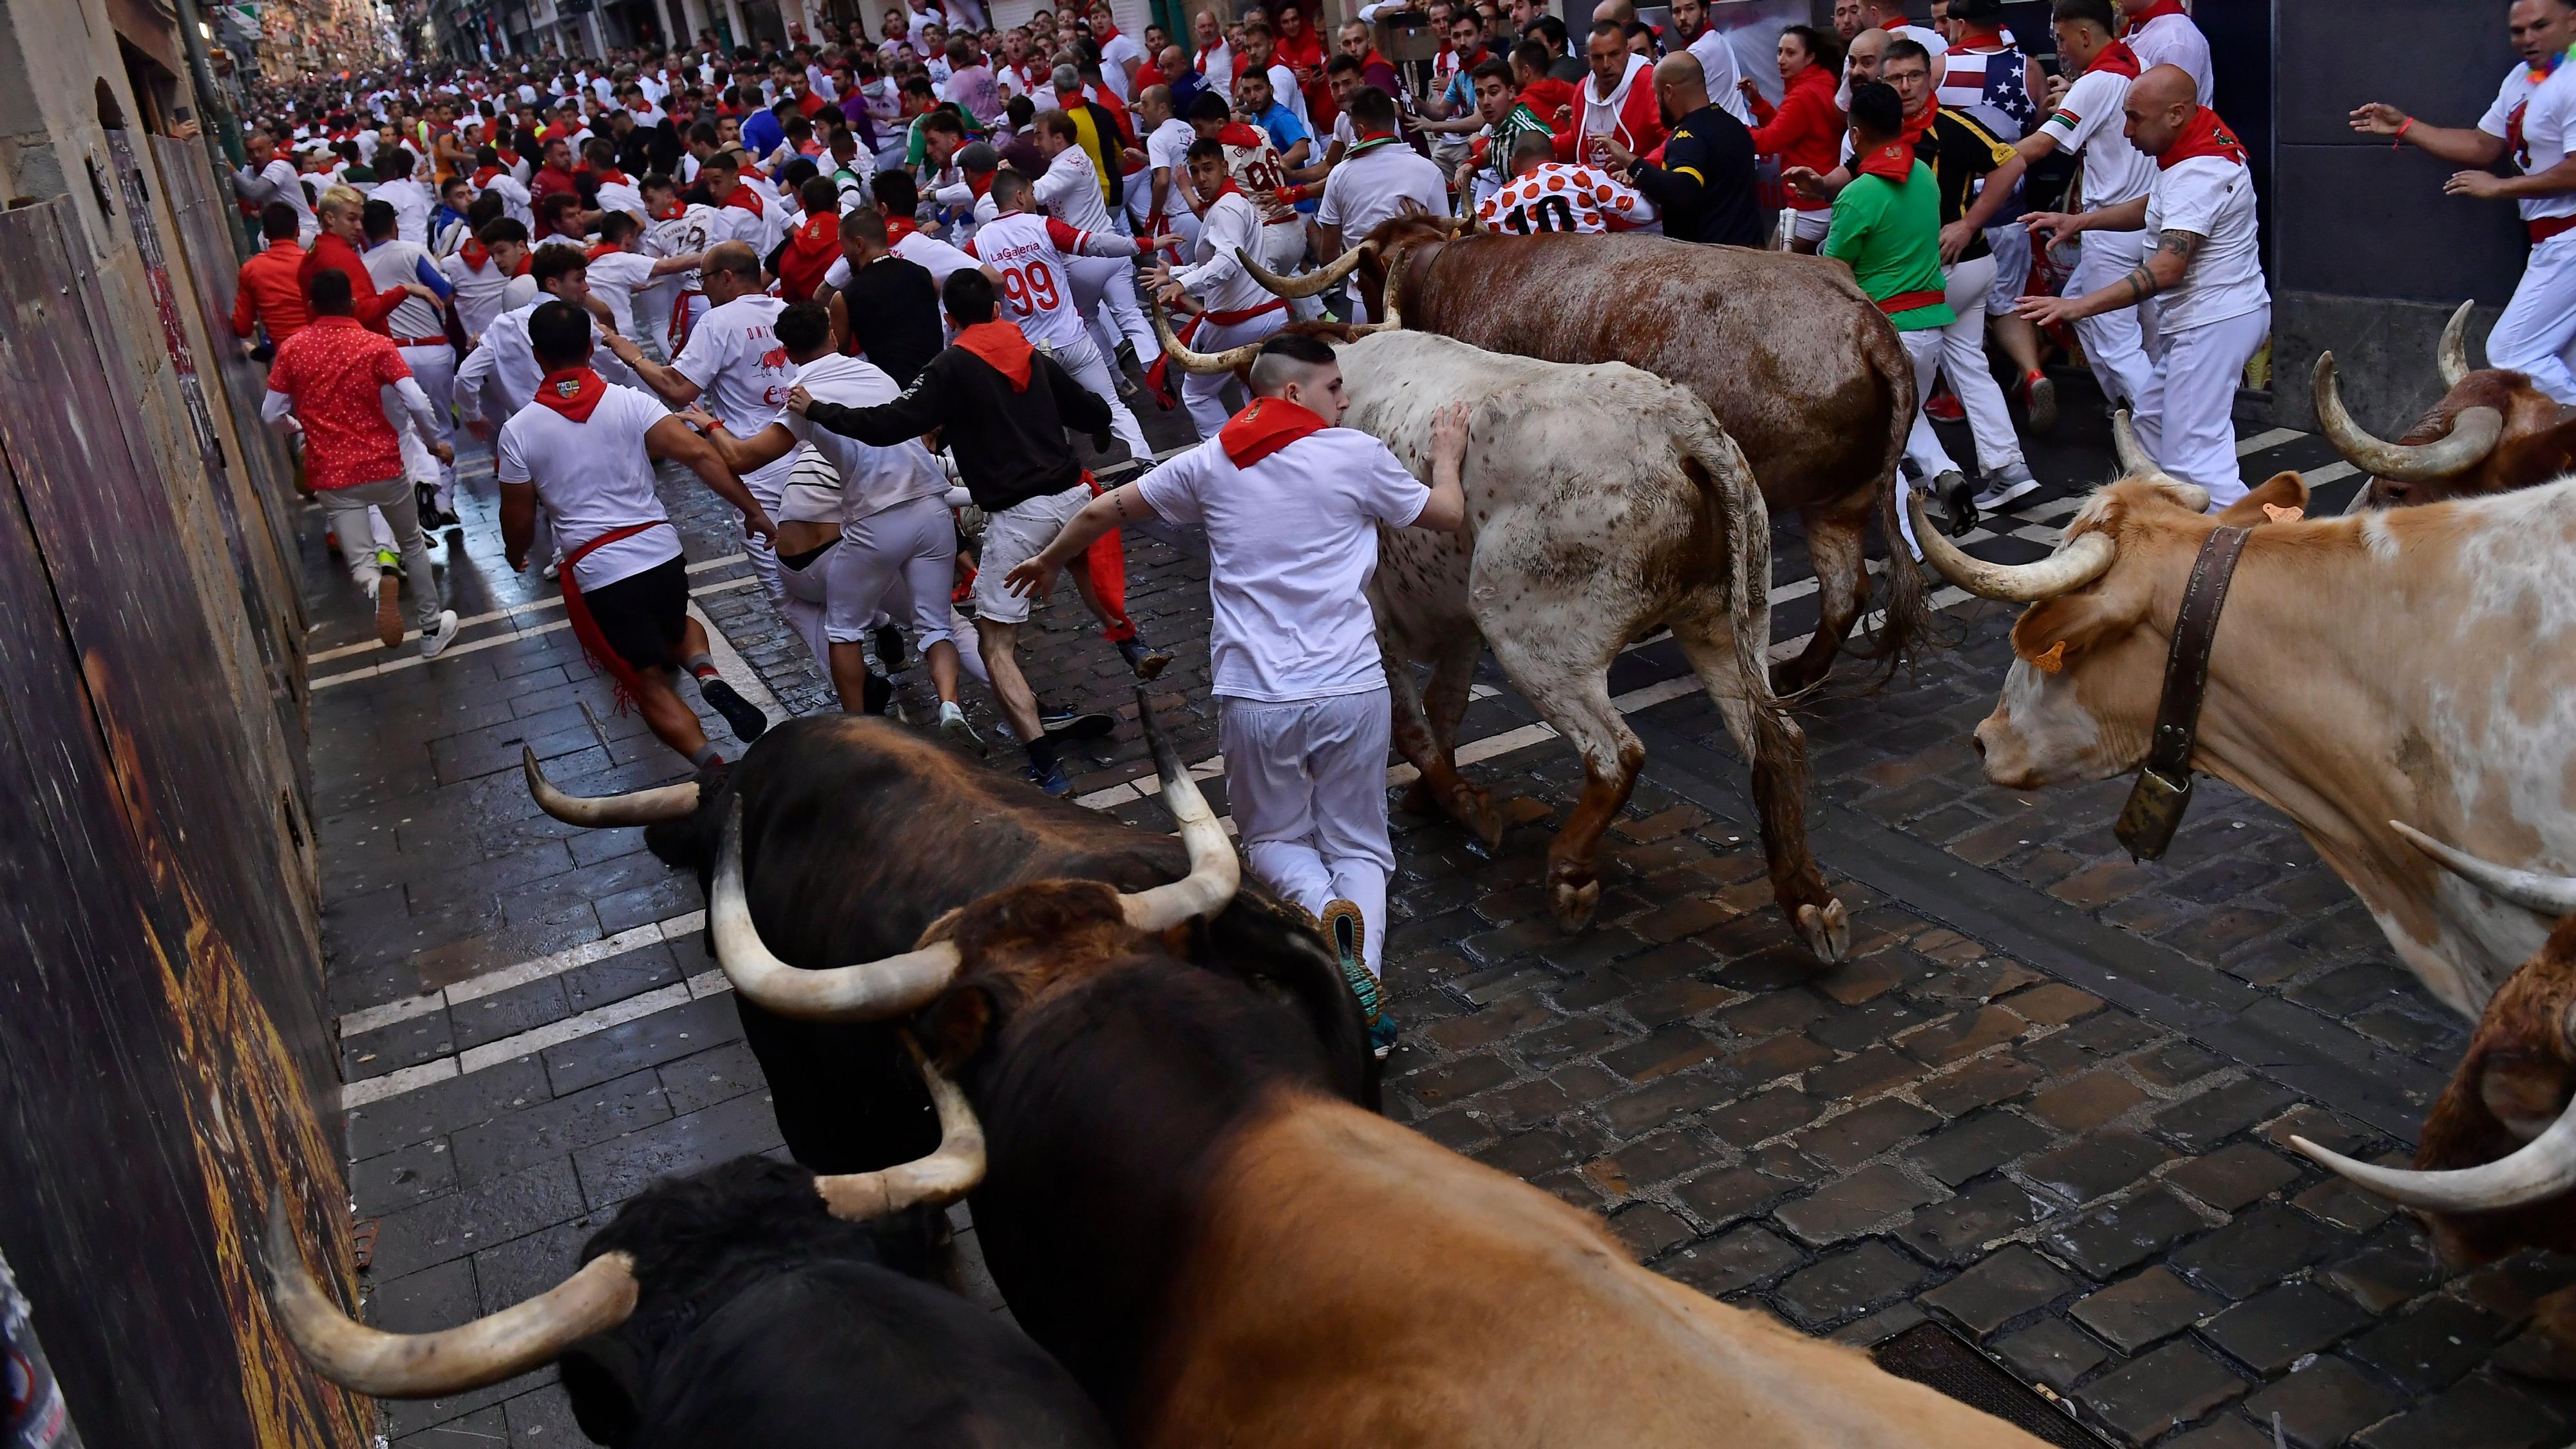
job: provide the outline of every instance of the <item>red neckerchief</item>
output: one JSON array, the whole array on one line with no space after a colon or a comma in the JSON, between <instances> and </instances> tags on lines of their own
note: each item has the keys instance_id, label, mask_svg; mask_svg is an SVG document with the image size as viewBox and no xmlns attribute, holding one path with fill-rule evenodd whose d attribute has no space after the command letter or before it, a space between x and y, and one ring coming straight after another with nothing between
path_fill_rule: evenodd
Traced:
<instances>
[{"instance_id":1,"label":"red neckerchief","mask_svg":"<svg viewBox=\"0 0 2576 1449\"><path fill-rule=\"evenodd\" d=\"M1109 43L1119 36L1119 32L1113 25L1094 37L1095 43L1104 48Z\"/></svg>"},{"instance_id":2,"label":"red neckerchief","mask_svg":"<svg viewBox=\"0 0 2576 1449\"><path fill-rule=\"evenodd\" d=\"M683 199L676 196L668 207L653 213L654 220L675 220L683 217L687 214L688 203Z\"/></svg>"},{"instance_id":3,"label":"red neckerchief","mask_svg":"<svg viewBox=\"0 0 2576 1449\"><path fill-rule=\"evenodd\" d=\"M765 208L758 194L746 184L738 183L723 204L728 207L746 210L756 217L765 216Z\"/></svg>"},{"instance_id":4,"label":"red neckerchief","mask_svg":"<svg viewBox=\"0 0 2576 1449\"><path fill-rule=\"evenodd\" d=\"M503 169L499 167L486 166L477 168L473 175L473 183L478 191L488 188L493 178L503 173Z\"/></svg>"},{"instance_id":5,"label":"red neckerchief","mask_svg":"<svg viewBox=\"0 0 2576 1449\"><path fill-rule=\"evenodd\" d=\"M1396 142L1400 139L1393 132L1378 132L1374 133L1361 133L1357 142L1346 155L1345 160L1354 159L1363 154Z\"/></svg>"},{"instance_id":6,"label":"red neckerchief","mask_svg":"<svg viewBox=\"0 0 2576 1449\"><path fill-rule=\"evenodd\" d=\"M598 170L593 173L598 184L631 184L629 178L622 171L612 167L604 170Z\"/></svg>"},{"instance_id":7,"label":"red neckerchief","mask_svg":"<svg viewBox=\"0 0 2576 1449\"><path fill-rule=\"evenodd\" d=\"M508 166L514 168L519 162L520 158L515 149L496 147L496 154Z\"/></svg>"},{"instance_id":8,"label":"red neckerchief","mask_svg":"<svg viewBox=\"0 0 2576 1449\"><path fill-rule=\"evenodd\" d=\"M2122 8L2127 23L2124 34L2134 34L2150 21L2167 16L2188 16L2181 0L2145 0L2133 11L2124 4Z\"/></svg>"},{"instance_id":9,"label":"red neckerchief","mask_svg":"<svg viewBox=\"0 0 2576 1449\"><path fill-rule=\"evenodd\" d=\"M604 396L606 384L599 374L587 365L548 372L532 399L538 404L576 423L585 423Z\"/></svg>"},{"instance_id":10,"label":"red neckerchief","mask_svg":"<svg viewBox=\"0 0 2576 1449\"><path fill-rule=\"evenodd\" d=\"M1900 139L1911 149L1919 146L1937 121L1940 110L1937 101L1926 106L1919 118L1906 118Z\"/></svg>"},{"instance_id":11,"label":"red neckerchief","mask_svg":"<svg viewBox=\"0 0 2576 1449\"><path fill-rule=\"evenodd\" d=\"M1222 145L1253 148L1263 147L1269 144L1266 136L1248 124L1240 121L1229 121L1220 131L1216 138Z\"/></svg>"},{"instance_id":12,"label":"red neckerchief","mask_svg":"<svg viewBox=\"0 0 2576 1449\"><path fill-rule=\"evenodd\" d=\"M966 350L1004 375L1016 391L1026 392L1033 373L1034 348L1022 331L1013 323L996 320L967 327L958 334L955 345Z\"/></svg>"},{"instance_id":13,"label":"red neckerchief","mask_svg":"<svg viewBox=\"0 0 2576 1449\"><path fill-rule=\"evenodd\" d=\"M1194 58L1194 69L1204 77L1207 71L1209 58L1218 50L1226 48L1222 39L1217 46L1196 50Z\"/></svg>"},{"instance_id":14,"label":"red neckerchief","mask_svg":"<svg viewBox=\"0 0 2576 1449\"><path fill-rule=\"evenodd\" d=\"M489 256L488 251L478 239L470 237L460 247L459 254L472 271L479 272L484 268Z\"/></svg>"},{"instance_id":15,"label":"red neckerchief","mask_svg":"<svg viewBox=\"0 0 2576 1449\"><path fill-rule=\"evenodd\" d=\"M889 248L918 231L918 222L913 217L887 216L885 222Z\"/></svg>"},{"instance_id":16,"label":"red neckerchief","mask_svg":"<svg viewBox=\"0 0 2576 1449\"><path fill-rule=\"evenodd\" d=\"M1219 442L1228 459L1239 469L1248 468L1293 443L1331 426L1311 410L1281 397L1259 397L1221 427Z\"/></svg>"},{"instance_id":17,"label":"red neckerchief","mask_svg":"<svg viewBox=\"0 0 2576 1449\"><path fill-rule=\"evenodd\" d=\"M970 188L971 194L979 200L988 194L999 172L973 173L961 171L961 175Z\"/></svg>"},{"instance_id":18,"label":"red neckerchief","mask_svg":"<svg viewBox=\"0 0 2576 1449\"><path fill-rule=\"evenodd\" d=\"M1381 53L1372 45L1362 59L1361 63L1364 70L1371 65L1383 66L1392 69L1391 65Z\"/></svg>"},{"instance_id":19,"label":"red neckerchief","mask_svg":"<svg viewBox=\"0 0 2576 1449\"><path fill-rule=\"evenodd\" d=\"M586 261L594 262L602 257L620 252L624 249L616 243L602 241L591 245L586 249L585 256Z\"/></svg>"},{"instance_id":20,"label":"red neckerchief","mask_svg":"<svg viewBox=\"0 0 2576 1449\"><path fill-rule=\"evenodd\" d=\"M1239 186L1230 175L1216 191L1204 199L1204 203L1199 212L1202 217L1212 210L1218 201L1225 195L1246 196Z\"/></svg>"},{"instance_id":21,"label":"red neckerchief","mask_svg":"<svg viewBox=\"0 0 2576 1449\"><path fill-rule=\"evenodd\" d=\"M2142 63L2124 40L2114 40L2099 53L2088 68L2088 72L2099 71L2136 80L2142 73Z\"/></svg>"},{"instance_id":22,"label":"red neckerchief","mask_svg":"<svg viewBox=\"0 0 2576 1449\"><path fill-rule=\"evenodd\" d=\"M2246 162L2247 154L2242 144L2209 107L2200 106L2173 142L2156 160L2160 170L2167 170L2185 160L2201 157L2220 157L2242 167Z\"/></svg>"},{"instance_id":23,"label":"red neckerchief","mask_svg":"<svg viewBox=\"0 0 2576 1449\"><path fill-rule=\"evenodd\" d=\"M1864 157L1856 157L1853 165L1855 174L1876 176L1901 186L1910 180L1915 161L1913 147L1903 139L1875 147Z\"/></svg>"}]
</instances>

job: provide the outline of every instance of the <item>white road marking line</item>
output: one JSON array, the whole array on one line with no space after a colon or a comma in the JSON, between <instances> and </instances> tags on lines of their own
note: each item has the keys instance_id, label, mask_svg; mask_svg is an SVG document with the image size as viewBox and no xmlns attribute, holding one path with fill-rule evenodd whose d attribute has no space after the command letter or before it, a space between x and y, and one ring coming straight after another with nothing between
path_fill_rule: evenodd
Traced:
<instances>
[{"instance_id":1,"label":"white road marking line","mask_svg":"<svg viewBox=\"0 0 2576 1449\"><path fill-rule=\"evenodd\" d=\"M312 679L308 688L318 691L355 681L418 667L435 661L424 660L415 652L374 665ZM511 632L452 646L438 657L446 659L570 628L570 621L558 619L535 627L515 629ZM690 591L692 598L701 598L757 585L757 576L745 576L695 588Z\"/></svg>"},{"instance_id":2,"label":"white road marking line","mask_svg":"<svg viewBox=\"0 0 2576 1449\"><path fill-rule=\"evenodd\" d=\"M471 628L498 621L517 618L548 609L562 607L562 596L556 595L525 602L508 608L459 618L459 629ZM370 640L321 650L307 655L308 666L382 650L380 643ZM720 558L687 565L687 572L693 575L747 561L747 554L735 553ZM404 634L405 641L416 641L420 635L416 629Z\"/></svg>"},{"instance_id":3,"label":"white road marking line","mask_svg":"<svg viewBox=\"0 0 2576 1449\"><path fill-rule=\"evenodd\" d=\"M703 910L688 912L461 981L437 991L353 1011L340 1017L338 1031L343 1039L565 973L578 967L664 941L675 940L703 929L705 918Z\"/></svg>"},{"instance_id":4,"label":"white road marking line","mask_svg":"<svg viewBox=\"0 0 2576 1449\"><path fill-rule=\"evenodd\" d=\"M2308 433L2300 430L2285 428L2275 428L2239 440L2236 445L2236 452L2239 458L2307 437Z\"/></svg>"},{"instance_id":5,"label":"white road marking line","mask_svg":"<svg viewBox=\"0 0 2576 1449\"><path fill-rule=\"evenodd\" d=\"M719 627L693 601L688 610L690 616L697 619L707 634L711 656L721 676L737 685L742 695L768 715L779 718L787 713L755 669L742 657ZM757 583L756 578L747 578L734 584Z\"/></svg>"}]
</instances>

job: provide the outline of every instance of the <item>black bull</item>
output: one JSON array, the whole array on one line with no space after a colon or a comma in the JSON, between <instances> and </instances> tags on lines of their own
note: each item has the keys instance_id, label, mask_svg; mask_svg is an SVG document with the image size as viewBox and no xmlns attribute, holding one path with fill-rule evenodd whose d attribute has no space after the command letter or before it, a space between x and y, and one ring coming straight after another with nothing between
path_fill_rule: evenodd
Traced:
<instances>
[{"instance_id":1,"label":"black bull","mask_svg":"<svg viewBox=\"0 0 2576 1449\"><path fill-rule=\"evenodd\" d=\"M701 778L697 809L686 819L647 827L646 843L663 861L697 870L702 887L710 884L730 800L741 800L746 897L762 939L788 965L811 969L875 960L912 949L924 929L946 913L1011 885L1056 878L1097 880L1130 892L1180 879L1189 867L1180 841L1037 792L887 721L833 714L798 719L770 731L737 762ZM820 1173L866 1171L921 1157L939 1140L927 1097L893 1024L806 1022L777 1015L736 997L745 1032L767 1078L782 1136L796 1161ZM1328 949L1303 914L1249 881L1224 912L1203 926L1189 958L1295 1003L1325 1048L1338 1088L1352 1100L1375 1105L1376 1087L1360 1012Z\"/></svg>"}]
</instances>

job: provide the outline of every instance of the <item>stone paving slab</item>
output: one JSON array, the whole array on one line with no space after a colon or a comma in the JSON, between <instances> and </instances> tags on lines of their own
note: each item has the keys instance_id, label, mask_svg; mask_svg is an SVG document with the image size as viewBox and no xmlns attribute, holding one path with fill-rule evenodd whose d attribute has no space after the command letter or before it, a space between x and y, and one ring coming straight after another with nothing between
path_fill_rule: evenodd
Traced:
<instances>
[{"instance_id":1,"label":"stone paving slab","mask_svg":"<svg viewBox=\"0 0 2576 1449\"><path fill-rule=\"evenodd\" d=\"M1840 681L1808 704L1815 851L1854 914L1854 959L1819 972L1771 905L1738 764L1704 700L1679 691L1630 715L1649 751L1647 777L1603 844L1600 917L1576 937L1549 922L1539 881L1547 839L1580 788L1579 769L1489 663L1461 738L1506 742L1469 770L1510 800L1504 845L1487 860L1448 824L1398 814L1389 979L1408 1034L1389 1075L1390 1115L1590 1209L1656 1270L1810 1332L1871 1344L1928 1319L1951 1325L2114 1442L2226 1449L2270 1443L2371 1446L2563 1444L2576 1426L2576 1395L2504 1374L2491 1359L2576 1264L2532 1254L2465 1275L2438 1271L2412 1222L2286 1151L2293 1131L2366 1156L2400 1153L2466 1033L2412 983L2354 900L2277 815L2212 781L2164 863L2131 864L2107 833L2125 782L2031 794L1986 787L1962 741L2002 676L2008 612L1969 604L1943 616L1957 646L1872 694ZM687 989L706 968L695 883L652 862L635 831L574 831L537 813L515 772L524 743L571 789L636 788L683 772L611 703L546 605L552 586L503 570L479 454L446 587L461 612L523 611L468 632L475 653L381 673L365 616L310 539L305 558L316 623L315 746L332 985L348 1081L386 1094L346 1114L356 1211L377 1223L367 1314L385 1327L432 1328L508 1304L569 1272L580 1241L653 1177L780 1146L762 1082L727 1000ZM752 586L721 503L670 480L703 611L785 712L833 708L830 689ZM1130 534L1130 613L1177 657L1153 700L1190 759L1213 755L1204 560L1181 537L1149 529ZM384 1430L399 1445L580 1443L550 1372L448 1400L389 1407ZM1126 675L1080 608L1064 598L1038 611L1025 667L1044 696L1133 716ZM1141 742L1125 727L1076 771L1123 819L1169 828L1125 783L1146 771ZM2031 448L2040 476L2071 485L2108 474L2101 420L2072 409L2059 438ZM1776 638L1812 627L1803 545L1785 524L1775 547ZM1613 670L1614 694L1654 693L1686 672L1669 642L1632 649ZM638 1002L660 1008L517 1056L508 1044ZM2258 470L2330 463L2331 449L2303 436L2257 456ZM2033 558L2044 545L2007 534L1979 547L1994 558ZM929 699L918 670L899 681L907 708ZM1176 443L1172 418L1146 415L1158 447Z\"/></svg>"}]
</instances>

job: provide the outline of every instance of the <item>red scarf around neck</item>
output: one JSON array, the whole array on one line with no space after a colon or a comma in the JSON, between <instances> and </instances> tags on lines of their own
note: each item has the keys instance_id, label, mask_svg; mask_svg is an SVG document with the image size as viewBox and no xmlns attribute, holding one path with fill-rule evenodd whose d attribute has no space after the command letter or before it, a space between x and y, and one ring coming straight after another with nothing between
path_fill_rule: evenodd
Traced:
<instances>
[{"instance_id":1,"label":"red scarf around neck","mask_svg":"<svg viewBox=\"0 0 2576 1449\"><path fill-rule=\"evenodd\" d=\"M885 221L888 248L891 248L902 240L918 231L918 222L914 218L901 216L886 216Z\"/></svg>"},{"instance_id":2,"label":"red scarf around neck","mask_svg":"<svg viewBox=\"0 0 2576 1449\"><path fill-rule=\"evenodd\" d=\"M1221 129L1216 138L1222 145L1240 147L1260 147L1269 145L1268 137L1245 122L1230 121Z\"/></svg>"},{"instance_id":3,"label":"red scarf around neck","mask_svg":"<svg viewBox=\"0 0 2576 1449\"><path fill-rule=\"evenodd\" d=\"M683 218L687 213L688 205L686 201L675 196L670 205L653 213L654 219L661 220L674 220Z\"/></svg>"},{"instance_id":4,"label":"red scarf around neck","mask_svg":"<svg viewBox=\"0 0 2576 1449\"><path fill-rule=\"evenodd\" d=\"M1011 322L997 320L968 326L958 334L955 344L993 367L1010 381L1015 391L1025 392L1029 387L1033 371L1034 348L1020 328Z\"/></svg>"},{"instance_id":5,"label":"red scarf around neck","mask_svg":"<svg viewBox=\"0 0 2576 1449\"><path fill-rule=\"evenodd\" d=\"M1219 443L1230 461L1239 469L1248 468L1297 441L1331 426L1316 413L1282 397L1258 397L1220 428Z\"/></svg>"},{"instance_id":6,"label":"red scarf around neck","mask_svg":"<svg viewBox=\"0 0 2576 1449\"><path fill-rule=\"evenodd\" d=\"M765 216L765 208L759 195L747 185L738 182L723 204L727 207L746 210L756 217Z\"/></svg>"},{"instance_id":7,"label":"red scarf around neck","mask_svg":"<svg viewBox=\"0 0 2576 1449\"><path fill-rule=\"evenodd\" d=\"M613 184L631 184L627 175L614 167L592 171L597 185Z\"/></svg>"},{"instance_id":8,"label":"red scarf around neck","mask_svg":"<svg viewBox=\"0 0 2576 1449\"><path fill-rule=\"evenodd\" d=\"M2247 154L2242 144L2223 123L2214 110L2202 105L2195 112L2172 143L2156 160L2160 170L2168 170L2185 160L2201 157L2221 157L2240 167L2246 163Z\"/></svg>"},{"instance_id":9,"label":"red scarf around neck","mask_svg":"<svg viewBox=\"0 0 2576 1449\"><path fill-rule=\"evenodd\" d=\"M494 178L503 174L503 168L491 166L478 167L473 174L473 183L478 191L489 187Z\"/></svg>"},{"instance_id":10,"label":"red scarf around neck","mask_svg":"<svg viewBox=\"0 0 2576 1449\"><path fill-rule=\"evenodd\" d=\"M2135 81L2142 73L2142 62L2124 40L2114 40L2097 56L2088 68L2088 72L2096 71L2125 77Z\"/></svg>"},{"instance_id":11,"label":"red scarf around neck","mask_svg":"<svg viewBox=\"0 0 2576 1449\"><path fill-rule=\"evenodd\" d=\"M623 248L619 244L606 241L590 244L585 253L586 261L594 262L602 257L621 252Z\"/></svg>"},{"instance_id":12,"label":"red scarf around neck","mask_svg":"<svg viewBox=\"0 0 2576 1449\"><path fill-rule=\"evenodd\" d=\"M471 270L479 272L484 268L489 256L488 251L478 239L470 237L459 248L459 254Z\"/></svg>"},{"instance_id":13,"label":"red scarf around neck","mask_svg":"<svg viewBox=\"0 0 2576 1449\"><path fill-rule=\"evenodd\" d=\"M533 397L536 403L576 423L585 423L605 394L606 384L597 372L588 365L549 371Z\"/></svg>"},{"instance_id":14,"label":"red scarf around neck","mask_svg":"<svg viewBox=\"0 0 2576 1449\"><path fill-rule=\"evenodd\" d=\"M1876 176L1901 186L1909 181L1916 163L1913 146L1906 140L1901 139L1873 147L1867 155L1856 157L1853 166L1856 175Z\"/></svg>"},{"instance_id":15,"label":"red scarf around neck","mask_svg":"<svg viewBox=\"0 0 2576 1449\"><path fill-rule=\"evenodd\" d=\"M2133 34L2153 20L2167 16L2188 16L2181 0L2144 0L2133 8L2124 3L2122 7L2126 22L2125 33Z\"/></svg>"}]
</instances>

